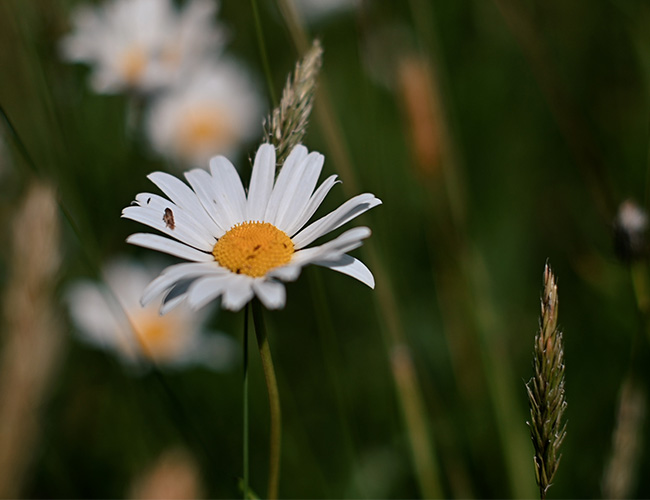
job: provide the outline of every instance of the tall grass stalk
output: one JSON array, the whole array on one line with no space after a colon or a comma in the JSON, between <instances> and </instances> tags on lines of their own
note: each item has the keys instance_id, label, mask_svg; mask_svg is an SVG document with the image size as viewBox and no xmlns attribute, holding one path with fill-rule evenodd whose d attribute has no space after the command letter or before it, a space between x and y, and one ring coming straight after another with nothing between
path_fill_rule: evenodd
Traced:
<instances>
[{"instance_id":1,"label":"tall grass stalk","mask_svg":"<svg viewBox=\"0 0 650 500\"><path fill-rule=\"evenodd\" d=\"M4 295L3 306L6 323L0 361L0 492L0 498L19 498L40 434L41 413L45 406L49 390L59 363L64 341L64 332L53 295L60 266L60 229L54 192L51 187L34 183L30 188L12 223L10 275Z\"/></svg>"},{"instance_id":2,"label":"tall grass stalk","mask_svg":"<svg viewBox=\"0 0 650 500\"><path fill-rule=\"evenodd\" d=\"M281 443L282 426L281 419L281 408L278 387L264 320L262 306L258 299L253 299L252 305L254 326L269 398L270 418L269 472L267 498L271 500L278 498L279 479L280 475Z\"/></svg>"},{"instance_id":3,"label":"tall grass stalk","mask_svg":"<svg viewBox=\"0 0 650 500\"><path fill-rule=\"evenodd\" d=\"M344 444L342 451L348 464L348 470L353 471L355 463L355 441L350 430L348 419L349 411L349 394L341 377L343 370L343 362L337 341L336 331L332 321L332 316L327 299L320 269L315 269L309 275L309 283L311 292L314 298L313 303L318 333L325 367L330 382L334 389L336 400L336 412L343 435ZM362 482L352 473L351 494L355 497L365 496Z\"/></svg>"},{"instance_id":4,"label":"tall grass stalk","mask_svg":"<svg viewBox=\"0 0 650 500\"><path fill-rule=\"evenodd\" d=\"M412 359L399 311L399 307L390 282L389 274L372 241L367 241L362 249L369 266L375 274L377 285L375 296L378 314L381 318L382 331L398 399L404 420L417 478L422 495L428 498L438 498L444 496L442 492L434 441L421 388ZM321 83L316 103L315 110L319 125L338 173L342 180L346 195L351 196L358 192L358 185L349 153L333 110L334 109L325 84ZM278 5L297 49L302 53L307 51L309 39L291 2L284 0L278 0ZM393 362L396 356L399 362Z\"/></svg>"},{"instance_id":5,"label":"tall grass stalk","mask_svg":"<svg viewBox=\"0 0 650 500\"><path fill-rule=\"evenodd\" d=\"M256 30L257 38L259 49L268 89L269 94L273 107L277 107L277 102L270 67L269 60L266 49L259 13L259 9L257 4L257 0L251 0L251 3Z\"/></svg>"},{"instance_id":6,"label":"tall grass stalk","mask_svg":"<svg viewBox=\"0 0 650 500\"><path fill-rule=\"evenodd\" d=\"M647 399L644 388L632 375L628 375L623 384L619 395L618 408L615 427L612 437L612 450L605 468L602 485L603 498L620 499L633 497L633 489L636 483L642 450L642 433L647 407Z\"/></svg>"},{"instance_id":7,"label":"tall grass stalk","mask_svg":"<svg viewBox=\"0 0 650 500\"><path fill-rule=\"evenodd\" d=\"M646 346L650 335L650 290L648 282L647 243L647 219L643 218L641 225L629 224L629 216L626 223L620 212L615 227L619 229L614 238L625 251L618 255L629 264L630 278L639 314L640 326L634 336L630 349L628 373L619 390L615 426L612 436L612 449L603 473L602 490L603 498L629 498L633 493L642 454L640 445L643 441L643 425L647 411L647 398L645 388L638 373L642 371L647 350ZM630 207L627 201L621 207ZM636 206L633 210L642 210Z\"/></svg>"},{"instance_id":8,"label":"tall grass stalk","mask_svg":"<svg viewBox=\"0 0 650 500\"><path fill-rule=\"evenodd\" d=\"M446 67L439 47L432 6L424 0L409 0L410 7L422 53L412 60L424 66L423 75L428 81L418 90L430 93L421 103L430 105L430 119L437 120L434 127L436 135L429 140L439 142L440 168L429 175L424 185L430 192L431 212L435 218L437 228L428 239L432 255L439 253L444 261L444 268L435 270L435 279L439 286L438 294L442 310L449 306L459 310L458 316L446 311L443 316L447 343L452 351L452 360L459 382L463 379L466 368L458 364L467 361L467 353L460 354L458 347L463 342L453 337L455 333L474 336L465 341L476 342L478 355L495 420L500 443L506 467L508 483L512 495L521 498L534 496L534 483L527 479L525 463L529 454L525 431L517 426L524 414L517 404L512 367L504 351L502 338L505 329L501 323L494 304L489 272L480 251L471 241L466 222L467 205L464 184L462 156L455 143L451 128L453 113L446 98ZM450 264L448 256L453 256L458 259ZM447 274L448 279L440 279Z\"/></svg>"},{"instance_id":9,"label":"tall grass stalk","mask_svg":"<svg viewBox=\"0 0 650 500\"><path fill-rule=\"evenodd\" d=\"M526 385L529 399L531 419L528 423L535 452L534 461L536 478L541 500L545 499L561 460L560 447L566 434L566 423L563 423L563 415L567 405L565 396L564 361L564 353L562 333L557 326L558 310L558 296L556 279L548 264L544 272L544 287L541 302L541 313L539 330L535 338L534 353L534 376Z\"/></svg>"},{"instance_id":10,"label":"tall grass stalk","mask_svg":"<svg viewBox=\"0 0 650 500\"><path fill-rule=\"evenodd\" d=\"M248 497L249 485L249 415L248 392L248 337L249 315L249 304L246 304L244 311L243 350L243 360L242 364L243 368L242 400L243 426L243 437L242 441L243 451L242 455L243 459L243 498L246 500Z\"/></svg>"}]
</instances>

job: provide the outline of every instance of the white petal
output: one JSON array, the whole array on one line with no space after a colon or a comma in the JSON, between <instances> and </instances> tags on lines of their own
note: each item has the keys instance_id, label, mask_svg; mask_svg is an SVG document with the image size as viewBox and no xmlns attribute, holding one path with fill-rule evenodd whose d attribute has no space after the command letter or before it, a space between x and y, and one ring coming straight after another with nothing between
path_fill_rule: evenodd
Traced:
<instances>
[{"instance_id":1,"label":"white petal","mask_svg":"<svg viewBox=\"0 0 650 500\"><path fill-rule=\"evenodd\" d=\"M79 328L78 331L82 340L101 348L114 348L118 346L120 339L120 331L124 330L126 325L122 314L117 314L117 307L115 303L112 308L105 294L101 292L97 285L89 281L83 281L74 283L67 291L65 298L68 303L72 318Z\"/></svg>"},{"instance_id":2,"label":"white petal","mask_svg":"<svg viewBox=\"0 0 650 500\"><path fill-rule=\"evenodd\" d=\"M186 298L186 294L181 294L167 301L162 304L160 308L160 315L164 315L182 303Z\"/></svg>"},{"instance_id":3,"label":"white petal","mask_svg":"<svg viewBox=\"0 0 650 500\"><path fill-rule=\"evenodd\" d=\"M372 194L367 193L356 196L344 203L331 213L314 222L299 232L296 236L292 237L294 244L297 249L301 249L318 238L330 232L370 209L381 204L381 201Z\"/></svg>"},{"instance_id":4,"label":"white petal","mask_svg":"<svg viewBox=\"0 0 650 500\"><path fill-rule=\"evenodd\" d=\"M317 184L324 162L324 156L314 152L309 154L303 162L302 175L293 177L291 185L287 189L287 196L285 196L278 210L276 218L276 226L286 232L286 228L292 225L305 209L311 196Z\"/></svg>"},{"instance_id":5,"label":"white petal","mask_svg":"<svg viewBox=\"0 0 650 500\"><path fill-rule=\"evenodd\" d=\"M210 168L215 186L219 190L218 194L222 199L220 205L227 211L229 228L233 225L245 220L246 212L246 194L239 175L235 168L229 160L222 156L215 156L210 161Z\"/></svg>"},{"instance_id":6,"label":"white petal","mask_svg":"<svg viewBox=\"0 0 650 500\"><path fill-rule=\"evenodd\" d=\"M280 282L261 279L253 281L253 290L267 309L278 309L284 307L286 299L286 290L284 285Z\"/></svg>"},{"instance_id":7,"label":"white petal","mask_svg":"<svg viewBox=\"0 0 650 500\"><path fill-rule=\"evenodd\" d=\"M193 226L193 222L188 223L187 219L178 207L169 201L169 206L159 211L148 207L132 206L123 209L122 213L122 217L136 221L151 227L188 245L204 251L211 251L217 239L210 236L208 241L205 234L198 233ZM163 219L168 215L173 218L174 222L173 226Z\"/></svg>"},{"instance_id":8,"label":"white petal","mask_svg":"<svg viewBox=\"0 0 650 500\"><path fill-rule=\"evenodd\" d=\"M362 262L355 258L348 255L343 255L338 260L330 261L315 261L313 264L329 268L355 278L373 289L375 286L375 281L371 272Z\"/></svg>"},{"instance_id":9,"label":"white petal","mask_svg":"<svg viewBox=\"0 0 650 500\"><path fill-rule=\"evenodd\" d=\"M221 237L229 228L223 218L224 212L216 198L216 194L213 189L212 177L205 171L201 169L194 169L184 173L186 178L197 195L201 203L205 210L210 216L220 230L219 234L214 234L217 238Z\"/></svg>"},{"instance_id":10,"label":"white petal","mask_svg":"<svg viewBox=\"0 0 650 500\"><path fill-rule=\"evenodd\" d=\"M158 235L147 233L135 233L128 237L126 241L132 244L166 253L177 257L196 262L202 262L213 261L214 257L209 253L202 252L184 244Z\"/></svg>"},{"instance_id":11,"label":"white petal","mask_svg":"<svg viewBox=\"0 0 650 500\"><path fill-rule=\"evenodd\" d=\"M284 199L287 193L287 189L291 180L296 173L296 168L301 166L308 153L307 148L301 145L296 145L284 163L277 177L267 208L263 221L276 225L276 216L280 205Z\"/></svg>"},{"instance_id":12,"label":"white petal","mask_svg":"<svg viewBox=\"0 0 650 500\"><path fill-rule=\"evenodd\" d=\"M321 260L336 260L346 253L361 246L363 240L371 235L370 229L366 227L356 227L345 232L336 238L319 246L305 249L295 252L290 263L293 265L299 265L303 266Z\"/></svg>"},{"instance_id":13,"label":"white petal","mask_svg":"<svg viewBox=\"0 0 650 500\"><path fill-rule=\"evenodd\" d=\"M162 172L153 172L147 176L166 195L178 206L190 212L200 225L204 226L209 233L214 234L218 229L214 222L200 202L195 192L190 189L183 181L169 174Z\"/></svg>"},{"instance_id":14,"label":"white petal","mask_svg":"<svg viewBox=\"0 0 650 500\"><path fill-rule=\"evenodd\" d=\"M258 150L254 162L248 195L246 219L253 221L262 221L264 217L272 191L275 173L275 148L270 144L262 144Z\"/></svg>"},{"instance_id":15,"label":"white petal","mask_svg":"<svg viewBox=\"0 0 650 500\"><path fill-rule=\"evenodd\" d=\"M223 293L229 282L229 274L223 274L225 275L211 276L201 278L195 281L190 287L187 294L188 305L195 310L199 309Z\"/></svg>"},{"instance_id":16,"label":"white petal","mask_svg":"<svg viewBox=\"0 0 650 500\"><path fill-rule=\"evenodd\" d=\"M226 274L228 271L219 266L214 262L194 262L190 263L182 263L173 265L165 268L159 276L148 284L142 294L141 303L144 307L160 294L169 289L176 283L182 280L193 279L200 276L218 274Z\"/></svg>"},{"instance_id":17,"label":"white petal","mask_svg":"<svg viewBox=\"0 0 650 500\"><path fill-rule=\"evenodd\" d=\"M332 175L323 182L312 196L302 212L291 224L286 227L285 232L291 237L306 224L320 206L326 196L334 185L339 182L336 175Z\"/></svg>"},{"instance_id":18,"label":"white petal","mask_svg":"<svg viewBox=\"0 0 650 500\"><path fill-rule=\"evenodd\" d=\"M280 279L284 281L295 281L299 277L302 267L303 266L291 264L284 266L273 269L266 274L267 277L271 277Z\"/></svg>"},{"instance_id":19,"label":"white petal","mask_svg":"<svg viewBox=\"0 0 650 500\"><path fill-rule=\"evenodd\" d=\"M254 295L252 285L254 280L255 279L245 275L231 274L227 277L227 281L222 300L222 307L231 310L236 311L242 308L246 303L252 299Z\"/></svg>"}]
</instances>

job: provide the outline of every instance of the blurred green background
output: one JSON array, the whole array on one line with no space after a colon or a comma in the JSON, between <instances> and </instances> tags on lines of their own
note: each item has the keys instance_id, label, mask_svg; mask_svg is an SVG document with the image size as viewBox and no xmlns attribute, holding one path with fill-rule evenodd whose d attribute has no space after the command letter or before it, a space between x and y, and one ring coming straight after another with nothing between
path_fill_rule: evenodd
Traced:
<instances>
[{"instance_id":1,"label":"blurred green background","mask_svg":"<svg viewBox=\"0 0 650 500\"><path fill-rule=\"evenodd\" d=\"M394 299L401 340L411 351L445 497L507 497L536 494L524 383L532 376L532 345L538 321L542 271L547 258L559 278L560 324L564 332L568 425L562 460L550 498L600 497L603 472L610 454L619 389L630 367L631 349L638 349L640 377L648 383L647 331L633 293L628 266L617 260L612 249L612 223L618 204L628 198L646 202L649 135L650 3L639 1L412 0L408 2L372 1L305 26L325 49L318 104L332 114L357 180L334 188L320 214L359 192L373 192L384 204L361 218L374 234L358 254L376 274L374 291L347 277L318 268L307 268L297 282L288 284L286 309L266 314L282 400L284 431L280 496L295 498L408 498L421 496L391 364L396 354L389 305ZM30 498L123 498L134 480L168 447L180 445L197 459L206 497L237 497L241 465L241 366L226 374L198 368L132 376L110 354L79 343L69 320L64 357L42 408L42 429L21 494ZM99 265L117 255L149 257L153 253L126 245L125 238L142 227L118 216L138 192L154 189L145 177L150 171L171 169L127 128L128 97L97 95L87 87L88 68L60 61L56 42L69 30L68 15L76 0L4 0L0 5L0 102L41 173L57 187L59 198L81 231L80 240L65 222L59 293L76 278L92 276L86 253ZM264 496L268 458L268 403L259 359L251 343L250 403L251 487ZM229 53L245 61L266 89L251 2L224 0L217 17L230 29ZM276 96L299 56L278 6L259 0L260 17ZM6 155L0 181L0 207L9 221L32 174L5 128ZM340 173L337 154L315 115L304 143L327 157L323 176ZM648 433L640 432L640 473L630 495L650 497ZM225 311L213 314L210 325L241 340L244 314ZM522 449L525 461L514 480L508 448ZM5 295L11 267L8 249L2 247L1 274ZM403 70L405 60L425 69L424 84ZM232 161L245 166L258 145L253 141ZM438 111L417 115L409 99Z\"/></svg>"}]
</instances>

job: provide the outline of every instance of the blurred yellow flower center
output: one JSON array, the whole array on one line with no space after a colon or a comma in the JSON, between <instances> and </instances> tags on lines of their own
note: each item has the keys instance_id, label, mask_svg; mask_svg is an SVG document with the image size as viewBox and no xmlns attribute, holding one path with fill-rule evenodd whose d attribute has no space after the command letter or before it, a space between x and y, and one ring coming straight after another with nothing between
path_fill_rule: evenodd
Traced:
<instances>
[{"instance_id":1,"label":"blurred yellow flower center","mask_svg":"<svg viewBox=\"0 0 650 500\"><path fill-rule=\"evenodd\" d=\"M155 309L144 309L132 315L132 325L136 334L136 340L141 349L143 356L155 360L166 360L173 359L180 351L184 342L183 335L183 330L177 319L175 319L173 314L162 316Z\"/></svg>"},{"instance_id":2,"label":"blurred yellow flower center","mask_svg":"<svg viewBox=\"0 0 650 500\"><path fill-rule=\"evenodd\" d=\"M212 252L216 261L222 266L237 274L244 274L254 277L264 276L269 270L286 264L290 261L294 251L293 241L285 233L269 223L263 222L244 222L233 227L217 241Z\"/></svg>"},{"instance_id":3,"label":"blurred yellow flower center","mask_svg":"<svg viewBox=\"0 0 650 500\"><path fill-rule=\"evenodd\" d=\"M207 106L202 108L197 107L191 109L186 112L181 125L178 138L179 148L182 153L190 156L198 150L202 150L208 148L211 150L223 150L225 145L234 141L234 133L231 127L224 117L224 113L212 106Z\"/></svg>"},{"instance_id":4,"label":"blurred yellow flower center","mask_svg":"<svg viewBox=\"0 0 650 500\"><path fill-rule=\"evenodd\" d=\"M141 79L147 64L147 60L145 52L140 47L133 47L124 53L120 62L122 74L128 84L133 85L137 83Z\"/></svg>"}]
</instances>

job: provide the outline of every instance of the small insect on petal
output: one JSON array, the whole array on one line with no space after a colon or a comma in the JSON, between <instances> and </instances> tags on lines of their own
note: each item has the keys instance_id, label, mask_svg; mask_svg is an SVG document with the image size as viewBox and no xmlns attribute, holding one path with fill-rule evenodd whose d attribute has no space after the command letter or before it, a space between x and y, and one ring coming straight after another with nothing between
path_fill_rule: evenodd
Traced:
<instances>
[{"instance_id":1,"label":"small insect on petal","mask_svg":"<svg viewBox=\"0 0 650 500\"><path fill-rule=\"evenodd\" d=\"M176 229L175 228L175 222L173 212L170 208L165 208L165 210L164 215L162 219L165 223L168 228L172 230Z\"/></svg>"}]
</instances>

